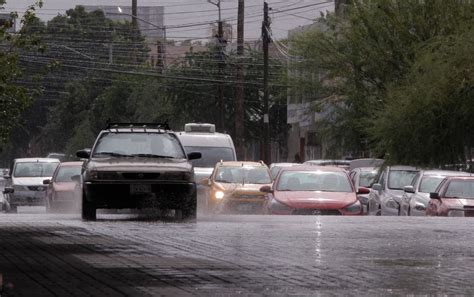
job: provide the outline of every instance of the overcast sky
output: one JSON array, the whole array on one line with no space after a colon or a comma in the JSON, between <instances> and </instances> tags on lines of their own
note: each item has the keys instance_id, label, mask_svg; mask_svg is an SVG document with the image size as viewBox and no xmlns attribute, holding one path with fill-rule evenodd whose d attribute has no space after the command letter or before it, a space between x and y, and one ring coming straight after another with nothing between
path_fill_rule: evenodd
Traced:
<instances>
[{"instance_id":1,"label":"overcast sky","mask_svg":"<svg viewBox=\"0 0 474 297\"><path fill-rule=\"evenodd\" d=\"M285 38L289 29L312 23L311 19L319 16L321 12L334 10L333 0L267 0L269 6L273 9L270 15L272 19L272 30L275 38ZM165 25L170 26L217 20L218 15L217 6L211 4L206 0L138 0L138 6L165 6ZM124 6L131 5L132 0L44 0L44 6L37 13L42 20L49 20L58 14L62 14L68 9L78 5L111 5ZM263 0L245 0L245 36L246 40L258 39L261 34L261 26L263 11ZM184 28L168 28L167 33L168 39L183 39L204 38L209 36L209 26L196 26ZM221 0L222 18L232 24L236 33L237 6L238 0ZM4 11L24 11L27 6L36 0L8 0ZM312 5L319 3L321 5Z\"/></svg>"}]
</instances>

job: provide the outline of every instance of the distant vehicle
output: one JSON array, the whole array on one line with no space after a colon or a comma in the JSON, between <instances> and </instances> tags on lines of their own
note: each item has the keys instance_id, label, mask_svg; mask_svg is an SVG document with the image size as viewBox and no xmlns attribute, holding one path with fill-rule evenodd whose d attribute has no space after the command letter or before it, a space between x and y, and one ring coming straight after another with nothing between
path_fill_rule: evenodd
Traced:
<instances>
[{"instance_id":1,"label":"distant vehicle","mask_svg":"<svg viewBox=\"0 0 474 297\"><path fill-rule=\"evenodd\" d=\"M436 170L421 170L415 177L411 185L404 186L404 193L401 200L400 211L400 215L417 216L424 216L430 200L429 193L434 192L442 181L449 176L470 176L470 174L468 173L456 171Z\"/></svg>"},{"instance_id":2,"label":"distant vehicle","mask_svg":"<svg viewBox=\"0 0 474 297\"><path fill-rule=\"evenodd\" d=\"M265 186L261 187L260 191L266 193L267 197L265 206L267 213L272 214L324 215L362 215L362 206L356 196L358 194L368 193L369 189L360 187L357 191L343 168L315 166L296 166L294 167L283 168L272 186Z\"/></svg>"},{"instance_id":3,"label":"distant vehicle","mask_svg":"<svg viewBox=\"0 0 474 297\"><path fill-rule=\"evenodd\" d=\"M211 176L208 180L207 184L210 188L209 193L209 207L211 212L218 213L238 212L249 213L262 213L265 196L259 190L261 186L266 185L270 186L272 183L270 172L267 166L261 162L250 162L231 161L227 162L221 162L217 163Z\"/></svg>"},{"instance_id":4,"label":"distant vehicle","mask_svg":"<svg viewBox=\"0 0 474 297\"><path fill-rule=\"evenodd\" d=\"M331 166L338 167L342 168L346 170L349 170L351 161L349 160L329 160L321 159L319 160L310 160L303 163L304 165L317 166Z\"/></svg>"},{"instance_id":5,"label":"distant vehicle","mask_svg":"<svg viewBox=\"0 0 474 297\"><path fill-rule=\"evenodd\" d=\"M360 187L366 188L370 189L375 181L379 170L375 167L357 167L350 171L349 175L356 189ZM364 194L358 194L357 196L362 205L364 210L364 214L368 214L369 193Z\"/></svg>"},{"instance_id":6,"label":"distant vehicle","mask_svg":"<svg viewBox=\"0 0 474 297\"><path fill-rule=\"evenodd\" d=\"M66 155L63 153L49 153L46 158L54 158L58 159L62 162L66 161Z\"/></svg>"},{"instance_id":7,"label":"distant vehicle","mask_svg":"<svg viewBox=\"0 0 474 297\"><path fill-rule=\"evenodd\" d=\"M4 191L3 191L5 199L5 210L8 212L17 212L17 206L45 206L46 190L46 186L42 184L44 179L50 179L60 162L58 159L50 158L20 158L14 160L10 171L11 175L7 176L7 182Z\"/></svg>"},{"instance_id":8,"label":"distant vehicle","mask_svg":"<svg viewBox=\"0 0 474 297\"><path fill-rule=\"evenodd\" d=\"M176 134L170 130L167 123L109 123L107 127L99 133L92 150L86 149L77 152L77 158L87 159L83 165L82 176L83 185L82 206L82 218L86 220L96 220L96 209L103 208L121 209L126 208L151 208L156 209L158 213L173 215L177 219L196 220L196 185L194 179L193 168L190 161L202 157L200 152L191 152L186 154Z\"/></svg>"},{"instance_id":9,"label":"distant vehicle","mask_svg":"<svg viewBox=\"0 0 474 297\"><path fill-rule=\"evenodd\" d=\"M350 170L356 169L357 168L366 167L379 168L383 165L384 161L383 159L365 158L361 158L363 159L355 159L350 161Z\"/></svg>"},{"instance_id":10,"label":"distant vehicle","mask_svg":"<svg viewBox=\"0 0 474 297\"><path fill-rule=\"evenodd\" d=\"M275 179L282 168L290 167L295 166L300 166L303 164L297 163L273 163L270 165L270 169L273 181Z\"/></svg>"},{"instance_id":11,"label":"distant vehicle","mask_svg":"<svg viewBox=\"0 0 474 297\"><path fill-rule=\"evenodd\" d=\"M47 185L46 196L46 209L48 212L53 211L57 211L66 207L70 207L72 206L78 209L81 204L82 195L82 191L80 183L82 166L83 162L62 162L56 169L51 179L44 179L43 184Z\"/></svg>"},{"instance_id":12,"label":"distant vehicle","mask_svg":"<svg viewBox=\"0 0 474 297\"><path fill-rule=\"evenodd\" d=\"M435 191L430 193L430 200L426 212L426 216L438 216L461 217L474 217L474 177L449 176L444 179Z\"/></svg>"},{"instance_id":13,"label":"distant vehicle","mask_svg":"<svg viewBox=\"0 0 474 297\"><path fill-rule=\"evenodd\" d=\"M202 157L193 161L195 179L197 183L198 202L202 208L207 208L207 202L206 197L208 196L207 189L200 182L204 179L209 178L216 164L221 161L236 161L237 159L234 144L230 135L215 132L215 125L204 123L189 123L184 126L184 131L176 133L187 153L192 152L200 152Z\"/></svg>"},{"instance_id":14,"label":"distant vehicle","mask_svg":"<svg viewBox=\"0 0 474 297\"><path fill-rule=\"evenodd\" d=\"M0 211L4 210L5 203L4 196L3 192L6 185L7 180L5 178L6 175L8 178L8 174L9 170L5 168L0 168L0 172L4 173L1 175L0 176Z\"/></svg>"},{"instance_id":15,"label":"distant vehicle","mask_svg":"<svg viewBox=\"0 0 474 297\"><path fill-rule=\"evenodd\" d=\"M402 196L404 192L404 187L411 184L416 175L420 171L417 168L409 166L388 166L378 175L376 183L373 184L369 195L368 208L368 213L375 215L387 215L398 216L400 211L400 205Z\"/></svg>"}]
</instances>

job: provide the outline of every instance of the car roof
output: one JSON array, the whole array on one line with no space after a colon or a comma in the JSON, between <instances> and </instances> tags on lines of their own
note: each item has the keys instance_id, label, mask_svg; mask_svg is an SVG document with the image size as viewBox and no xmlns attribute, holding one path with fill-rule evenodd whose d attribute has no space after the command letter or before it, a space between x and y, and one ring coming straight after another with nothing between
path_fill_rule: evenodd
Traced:
<instances>
[{"instance_id":1,"label":"car roof","mask_svg":"<svg viewBox=\"0 0 474 297\"><path fill-rule=\"evenodd\" d=\"M430 175L437 176L435 175L442 176L469 176L472 174L465 172L459 171L441 170L424 170L423 173L423 175Z\"/></svg>"},{"instance_id":2,"label":"car roof","mask_svg":"<svg viewBox=\"0 0 474 297\"><path fill-rule=\"evenodd\" d=\"M174 135L174 132L170 130L160 129L154 128L134 127L129 128L125 127L121 127L119 128L110 128L102 130L101 133L173 133Z\"/></svg>"},{"instance_id":3,"label":"car roof","mask_svg":"<svg viewBox=\"0 0 474 297\"><path fill-rule=\"evenodd\" d=\"M419 171L419 169L415 167L411 166L401 165L393 165L395 166L391 166L390 165L389 170L402 170L415 171Z\"/></svg>"},{"instance_id":4,"label":"car roof","mask_svg":"<svg viewBox=\"0 0 474 297\"><path fill-rule=\"evenodd\" d=\"M60 163L60 160L55 158L18 158L14 160L16 162L14 163L32 162L49 162L56 163L54 162Z\"/></svg>"},{"instance_id":5,"label":"car roof","mask_svg":"<svg viewBox=\"0 0 474 297\"><path fill-rule=\"evenodd\" d=\"M212 147L223 147L234 148L233 143L230 135L214 132L216 133L196 132L176 132L176 134L180 140L183 146L189 146Z\"/></svg>"},{"instance_id":6,"label":"car roof","mask_svg":"<svg viewBox=\"0 0 474 297\"><path fill-rule=\"evenodd\" d=\"M294 166L282 168L282 171L316 171L335 172L347 172L344 168L332 166L323 166L305 165L301 165L299 166Z\"/></svg>"},{"instance_id":7,"label":"car roof","mask_svg":"<svg viewBox=\"0 0 474 297\"><path fill-rule=\"evenodd\" d=\"M474 180L474 176L449 176L445 178L451 180L457 179L468 180Z\"/></svg>"},{"instance_id":8,"label":"car roof","mask_svg":"<svg viewBox=\"0 0 474 297\"><path fill-rule=\"evenodd\" d=\"M281 162L283 163L272 163L270 166L270 168L277 167L286 167L297 166L301 166L301 164L299 163Z\"/></svg>"},{"instance_id":9,"label":"car roof","mask_svg":"<svg viewBox=\"0 0 474 297\"><path fill-rule=\"evenodd\" d=\"M82 166L83 164L83 162L81 161L75 161L71 162L64 162L60 163L61 168L62 167L71 166Z\"/></svg>"},{"instance_id":10,"label":"car roof","mask_svg":"<svg viewBox=\"0 0 474 297\"><path fill-rule=\"evenodd\" d=\"M265 163L261 162L247 161L222 161L224 162L219 162L218 165L220 167L237 167L242 166L242 167L246 166L263 167L267 167Z\"/></svg>"}]
</instances>

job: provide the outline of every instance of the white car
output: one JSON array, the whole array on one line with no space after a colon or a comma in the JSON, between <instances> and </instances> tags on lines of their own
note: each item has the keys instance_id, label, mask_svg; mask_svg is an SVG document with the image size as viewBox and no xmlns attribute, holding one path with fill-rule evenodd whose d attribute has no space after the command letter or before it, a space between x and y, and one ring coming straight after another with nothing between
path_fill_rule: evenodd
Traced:
<instances>
[{"instance_id":1,"label":"white car","mask_svg":"<svg viewBox=\"0 0 474 297\"><path fill-rule=\"evenodd\" d=\"M51 178L56 168L60 163L59 159L49 158L20 158L14 160L10 171L10 175L6 176L6 185L4 190L5 210L8 212L16 212L18 206L44 206L47 186L43 185L43 180Z\"/></svg>"}]
</instances>

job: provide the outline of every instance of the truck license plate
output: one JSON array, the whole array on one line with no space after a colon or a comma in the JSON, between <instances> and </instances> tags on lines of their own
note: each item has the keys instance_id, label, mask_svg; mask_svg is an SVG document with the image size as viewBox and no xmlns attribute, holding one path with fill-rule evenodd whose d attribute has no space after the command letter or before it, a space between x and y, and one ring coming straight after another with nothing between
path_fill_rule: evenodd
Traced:
<instances>
[{"instance_id":1,"label":"truck license plate","mask_svg":"<svg viewBox=\"0 0 474 297\"><path fill-rule=\"evenodd\" d=\"M151 185L143 184L132 184L130 189L130 193L133 194L138 194L151 193Z\"/></svg>"}]
</instances>

